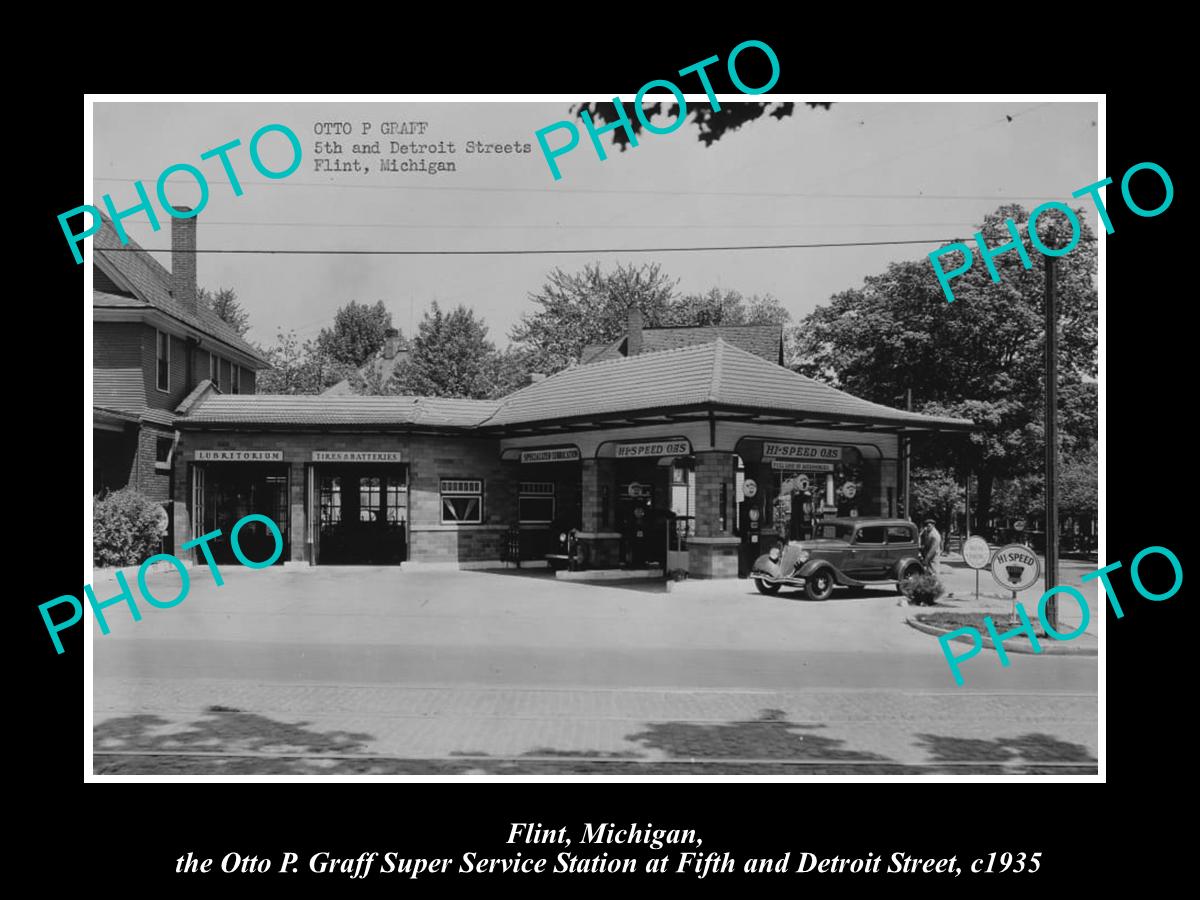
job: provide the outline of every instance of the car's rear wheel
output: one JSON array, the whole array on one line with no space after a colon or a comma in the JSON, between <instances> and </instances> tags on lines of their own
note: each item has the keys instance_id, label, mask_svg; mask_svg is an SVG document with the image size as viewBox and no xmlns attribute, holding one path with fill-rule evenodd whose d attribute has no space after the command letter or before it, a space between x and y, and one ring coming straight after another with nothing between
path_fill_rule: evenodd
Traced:
<instances>
[{"instance_id":1,"label":"car's rear wheel","mask_svg":"<svg viewBox=\"0 0 1200 900\"><path fill-rule=\"evenodd\" d=\"M767 595L776 595L781 589L781 584L768 584L763 579L755 578L754 580L757 590L761 593Z\"/></svg>"},{"instance_id":2,"label":"car's rear wheel","mask_svg":"<svg viewBox=\"0 0 1200 900\"><path fill-rule=\"evenodd\" d=\"M826 601L832 594L834 586L833 574L827 569L821 569L814 573L806 579L805 588L806 594L811 601Z\"/></svg>"},{"instance_id":3,"label":"car's rear wheel","mask_svg":"<svg viewBox=\"0 0 1200 900\"><path fill-rule=\"evenodd\" d=\"M914 562L909 564L902 570L900 580L897 586L899 594L900 593L908 597L908 593L903 584L910 578L923 574L924 570L921 564Z\"/></svg>"}]
</instances>

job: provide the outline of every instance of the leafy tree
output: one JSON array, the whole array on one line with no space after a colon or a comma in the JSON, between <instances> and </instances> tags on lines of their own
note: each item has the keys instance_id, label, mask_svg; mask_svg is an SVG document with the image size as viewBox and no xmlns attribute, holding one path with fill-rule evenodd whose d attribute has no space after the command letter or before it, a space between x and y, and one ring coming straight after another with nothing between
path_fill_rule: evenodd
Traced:
<instances>
[{"instance_id":1,"label":"leafy tree","mask_svg":"<svg viewBox=\"0 0 1200 900\"><path fill-rule=\"evenodd\" d=\"M1012 477L996 483L993 493L991 514L999 517L1017 520L1022 520L1026 523L1024 530L1037 530L1044 521L1044 501L1043 478L1041 474L1031 472Z\"/></svg>"},{"instance_id":2,"label":"leafy tree","mask_svg":"<svg viewBox=\"0 0 1200 900\"><path fill-rule=\"evenodd\" d=\"M952 470L937 468L926 468L914 467L911 472L912 509L911 517L915 522L932 517L938 524L939 529L944 531L950 528L956 515L965 513L965 502L964 485Z\"/></svg>"},{"instance_id":3,"label":"leafy tree","mask_svg":"<svg viewBox=\"0 0 1200 900\"><path fill-rule=\"evenodd\" d=\"M510 338L518 345L526 370L551 374L577 362L587 346L613 342L626 333L630 306L636 306L643 314L645 327L786 323L791 315L772 294L746 297L736 290L714 288L702 294L676 295L677 282L668 278L656 264L622 265L607 273L598 264L586 266L582 273L569 274L556 268L541 290L530 297L541 309L525 315L510 332Z\"/></svg>"},{"instance_id":4,"label":"leafy tree","mask_svg":"<svg viewBox=\"0 0 1200 900\"><path fill-rule=\"evenodd\" d=\"M411 395L486 399L496 396L496 391L503 387L495 379L511 377L505 374L494 344L487 339L488 327L469 309L461 304L449 312L443 311L435 300L423 317L413 340L411 358L397 367L387 388L387 392Z\"/></svg>"},{"instance_id":5,"label":"leafy tree","mask_svg":"<svg viewBox=\"0 0 1200 900\"><path fill-rule=\"evenodd\" d=\"M373 358L383 345L387 329L392 327L391 316L381 300L370 306L353 300L336 311L332 328L323 328L316 339L316 347L324 355L333 361L357 368Z\"/></svg>"},{"instance_id":6,"label":"leafy tree","mask_svg":"<svg viewBox=\"0 0 1200 900\"><path fill-rule=\"evenodd\" d=\"M614 341L625 332L629 307L635 306L642 311L647 326L661 324L669 319L676 283L665 275L657 264L619 265L614 271L604 272L598 263L585 266L581 273L569 274L556 267L539 292L529 295L538 310L524 314L510 332L510 338L520 346L530 370L550 374L577 362L586 346Z\"/></svg>"},{"instance_id":7,"label":"leafy tree","mask_svg":"<svg viewBox=\"0 0 1200 900\"><path fill-rule=\"evenodd\" d=\"M863 286L839 293L799 324L795 336L802 361L797 370L870 400L901 408L910 388L915 411L973 419L980 430L964 442L937 439L914 443L918 461L927 467L961 469L969 464L978 476L978 514L981 522L989 519L995 481L1036 471L1042 456L1044 341L1044 256L1029 245L1025 225L1029 214L1020 206L1007 206L986 217L980 229L990 247L1010 241L1004 218L1017 221L1033 265L1026 271L1015 251L994 258L1001 281L994 284L981 260L953 283L956 301L948 304L928 259L890 264L886 272L866 278ZM1095 378L1097 342L1096 245L1084 215L1080 245L1057 261L1060 320L1059 368L1062 396L1088 402L1084 377ZM1085 444L1095 416L1075 410L1063 417L1073 444ZM1039 221L1039 233L1046 234L1054 212ZM953 254L943 258L946 269L958 264Z\"/></svg>"},{"instance_id":8,"label":"leafy tree","mask_svg":"<svg viewBox=\"0 0 1200 900\"><path fill-rule=\"evenodd\" d=\"M528 384L528 373L530 369L524 353L512 346L502 351L496 351L486 359L489 383L493 386L487 399L495 399L506 396Z\"/></svg>"},{"instance_id":9,"label":"leafy tree","mask_svg":"<svg viewBox=\"0 0 1200 900\"><path fill-rule=\"evenodd\" d=\"M197 303L203 308L207 308L232 327L240 336L244 336L251 326L248 313L242 308L234 290L229 288L220 288L215 293L201 287L197 296Z\"/></svg>"},{"instance_id":10,"label":"leafy tree","mask_svg":"<svg viewBox=\"0 0 1200 900\"><path fill-rule=\"evenodd\" d=\"M795 103L734 102L721 104L721 111L716 111L706 101L687 105L687 123L698 130L698 139L709 147L728 132L737 130L743 125L767 115L779 119L793 115ZM607 124L619 121L621 117L612 102L582 102L570 107L570 113L581 118L585 109L595 124ZM666 122L674 121L679 112L677 103L666 104L659 102L644 105L644 115L648 120L666 108ZM612 142L623 152L630 142L625 128L617 128L610 132ZM623 104L634 134L640 137L645 129L629 104ZM827 102L812 102L805 104L814 109L820 106L827 110L833 105Z\"/></svg>"},{"instance_id":11,"label":"leafy tree","mask_svg":"<svg viewBox=\"0 0 1200 900\"><path fill-rule=\"evenodd\" d=\"M1083 519L1096 517L1098 508L1098 460L1096 446L1091 446L1081 453L1061 462L1059 472L1059 506L1060 516L1072 516Z\"/></svg>"},{"instance_id":12,"label":"leafy tree","mask_svg":"<svg viewBox=\"0 0 1200 900\"><path fill-rule=\"evenodd\" d=\"M300 342L294 330L286 332L279 330L273 345L260 348L268 360L272 368L259 372L256 383L256 392L264 394L317 394L344 378L350 377L354 371L353 367L327 357L313 341Z\"/></svg>"},{"instance_id":13,"label":"leafy tree","mask_svg":"<svg viewBox=\"0 0 1200 900\"><path fill-rule=\"evenodd\" d=\"M770 294L762 296L756 295L746 298L737 290L713 288L706 293L685 295L671 304L663 325L709 325L784 324L790 320L790 314L778 299Z\"/></svg>"},{"instance_id":14,"label":"leafy tree","mask_svg":"<svg viewBox=\"0 0 1200 900\"><path fill-rule=\"evenodd\" d=\"M395 393L390 384L393 372L389 371L385 372L382 368L372 365L367 365L359 369L354 370L348 379L353 393L361 395L383 395Z\"/></svg>"}]
</instances>

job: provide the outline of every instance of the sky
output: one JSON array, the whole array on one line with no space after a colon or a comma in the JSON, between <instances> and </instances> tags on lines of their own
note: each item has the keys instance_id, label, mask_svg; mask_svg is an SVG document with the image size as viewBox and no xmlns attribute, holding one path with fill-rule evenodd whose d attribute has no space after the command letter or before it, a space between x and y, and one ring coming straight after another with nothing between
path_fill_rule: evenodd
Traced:
<instances>
[{"instance_id":1,"label":"sky","mask_svg":"<svg viewBox=\"0 0 1200 900\"><path fill-rule=\"evenodd\" d=\"M198 283L210 289L233 288L252 321L249 339L268 344L280 328L313 338L344 303L383 301L399 328L409 334L429 302L467 305L483 318L499 347L554 267L576 272L588 264L659 263L687 294L716 287L778 297L796 320L895 261L921 258L951 239L969 238L984 215L1006 202L1069 201L1071 192L1098 180L1096 104L1041 102L1035 99L986 103L835 103L829 111L799 105L790 118L759 118L706 148L690 123L670 134L641 134L638 147L621 152L603 137L608 159L599 160L582 126L578 147L557 159L563 177L555 182L534 137L537 130L569 117L569 102L344 102L96 103L94 107L94 206L108 193L119 211L137 204L133 180L141 178L152 198L159 173L176 162L196 165L210 181L210 198L197 219L199 248L371 250L580 250L560 255L471 256L199 254ZM300 167L286 178L270 181L255 171L247 152L251 137L263 124L287 124L303 145ZM380 172L391 143L455 145L455 153L409 152L394 159L453 160L455 172ZM690 252L597 252L604 249L922 240L891 246ZM363 172L317 172L316 159L333 159L315 145L326 140L341 143L341 161L354 159L353 146L381 141L382 155L358 154ZM145 248L169 248L169 221L159 210L163 228L155 234L141 212L124 221L129 234ZM245 193L235 196L217 158L201 162L200 154L236 138L242 143L229 154ZM195 205L200 198L195 181L178 172L166 186L172 204ZM278 133L265 136L260 146L265 164L280 169L291 159L286 140ZM467 141L530 145L531 152L467 154ZM383 122L428 121L425 134L380 135ZM352 138L315 134L324 122L351 122ZM169 268L169 253L155 254Z\"/></svg>"}]
</instances>

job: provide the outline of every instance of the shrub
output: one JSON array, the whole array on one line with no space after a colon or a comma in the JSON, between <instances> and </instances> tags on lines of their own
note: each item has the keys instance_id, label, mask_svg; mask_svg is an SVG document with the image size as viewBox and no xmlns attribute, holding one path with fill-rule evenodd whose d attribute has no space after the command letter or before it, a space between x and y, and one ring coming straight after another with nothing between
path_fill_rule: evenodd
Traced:
<instances>
[{"instance_id":1,"label":"shrub","mask_svg":"<svg viewBox=\"0 0 1200 900\"><path fill-rule=\"evenodd\" d=\"M95 498L93 508L93 552L94 564L101 567L137 565L158 551L165 529L163 525L165 520L163 506L135 490L126 488Z\"/></svg>"},{"instance_id":2,"label":"shrub","mask_svg":"<svg viewBox=\"0 0 1200 900\"><path fill-rule=\"evenodd\" d=\"M911 603L918 605L932 605L945 591L944 585L937 576L929 574L914 575L906 580L900 586L902 591Z\"/></svg>"}]
</instances>

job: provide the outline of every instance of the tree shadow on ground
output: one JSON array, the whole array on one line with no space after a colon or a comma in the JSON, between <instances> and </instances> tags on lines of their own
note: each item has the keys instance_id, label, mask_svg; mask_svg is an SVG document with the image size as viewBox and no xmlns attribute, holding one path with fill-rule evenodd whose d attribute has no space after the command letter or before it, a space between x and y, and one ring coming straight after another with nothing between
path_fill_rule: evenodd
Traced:
<instances>
[{"instance_id":1,"label":"tree shadow on ground","mask_svg":"<svg viewBox=\"0 0 1200 900\"><path fill-rule=\"evenodd\" d=\"M536 748L515 758L493 757L484 752L451 754L459 759L415 759L376 757L365 752L372 734L339 731L319 732L307 728L308 722L287 723L225 707L211 706L203 718L167 732L171 722L157 715L135 715L106 721L94 728L95 774L284 775L390 775L413 774L571 775L798 774L1021 774L1061 774L1074 766L1086 775L1098 762L1084 747L1039 732L988 741L918 733L917 738L930 755L929 763L900 763L888 757L847 748L844 741L818 733L827 726L791 723L781 709L763 709L754 719L715 724L680 721L655 723L627 737L639 750L613 751ZM647 758L645 751L658 751L664 759Z\"/></svg>"},{"instance_id":2,"label":"tree shadow on ground","mask_svg":"<svg viewBox=\"0 0 1200 900\"><path fill-rule=\"evenodd\" d=\"M321 732L308 729L309 722L285 723L260 715L220 706L209 706L203 718L190 723L183 729L162 730L171 722L156 715L137 715L107 720L94 728L94 747L95 751L165 751L337 753L360 753L373 738L371 734L339 731Z\"/></svg>"},{"instance_id":3,"label":"tree shadow on ground","mask_svg":"<svg viewBox=\"0 0 1200 900\"><path fill-rule=\"evenodd\" d=\"M1083 745L1062 741L1044 733L1030 733L1013 738L1000 738L993 740L972 739L926 734L916 734L918 741L936 762L985 761L999 763L1013 762L1019 758L1026 764L1057 762L1092 764L1099 762Z\"/></svg>"},{"instance_id":4,"label":"tree shadow on ground","mask_svg":"<svg viewBox=\"0 0 1200 900\"><path fill-rule=\"evenodd\" d=\"M717 724L703 724L691 722L667 722L650 724L646 730L628 736L627 740L641 743L646 748L663 752L670 758L733 759L769 760L774 759L801 760L805 759L890 761L886 756L847 749L844 741L814 733L824 725L800 725L787 721L786 713L777 709L761 710L756 719Z\"/></svg>"}]
</instances>

